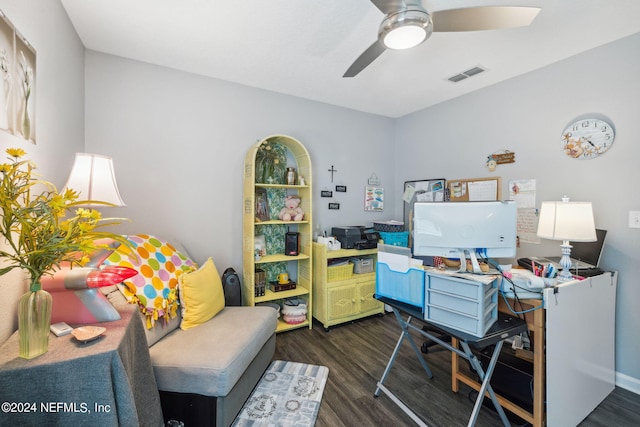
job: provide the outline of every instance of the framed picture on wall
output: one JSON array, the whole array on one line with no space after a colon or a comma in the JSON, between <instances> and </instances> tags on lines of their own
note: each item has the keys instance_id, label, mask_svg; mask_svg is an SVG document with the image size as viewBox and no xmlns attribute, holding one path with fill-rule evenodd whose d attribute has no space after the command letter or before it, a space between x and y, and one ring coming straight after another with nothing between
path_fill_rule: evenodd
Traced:
<instances>
[{"instance_id":1,"label":"framed picture on wall","mask_svg":"<svg viewBox=\"0 0 640 427\"><path fill-rule=\"evenodd\" d=\"M370 186L365 186L365 202L364 211L383 211L384 205L384 190L382 187Z\"/></svg>"},{"instance_id":2,"label":"framed picture on wall","mask_svg":"<svg viewBox=\"0 0 640 427\"><path fill-rule=\"evenodd\" d=\"M4 131L34 143L36 142L35 110L36 66L36 53L33 47L17 30L4 14L0 12L0 130Z\"/></svg>"}]
</instances>

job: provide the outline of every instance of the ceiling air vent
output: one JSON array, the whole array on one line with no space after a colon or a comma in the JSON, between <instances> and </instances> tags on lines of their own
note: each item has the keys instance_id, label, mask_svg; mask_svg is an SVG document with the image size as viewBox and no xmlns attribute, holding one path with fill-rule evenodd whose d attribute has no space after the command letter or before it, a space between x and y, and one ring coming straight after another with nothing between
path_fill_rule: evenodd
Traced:
<instances>
[{"instance_id":1,"label":"ceiling air vent","mask_svg":"<svg viewBox=\"0 0 640 427\"><path fill-rule=\"evenodd\" d=\"M461 73L448 78L449 81L456 83L461 81L469 77L471 77L486 71L484 68L480 67L475 67Z\"/></svg>"}]
</instances>

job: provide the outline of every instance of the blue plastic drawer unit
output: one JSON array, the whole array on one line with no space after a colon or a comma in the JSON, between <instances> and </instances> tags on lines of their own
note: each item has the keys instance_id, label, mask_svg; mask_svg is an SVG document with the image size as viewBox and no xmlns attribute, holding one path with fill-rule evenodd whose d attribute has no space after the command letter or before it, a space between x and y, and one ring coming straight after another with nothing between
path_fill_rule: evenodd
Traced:
<instances>
[{"instance_id":1,"label":"blue plastic drawer unit","mask_svg":"<svg viewBox=\"0 0 640 427\"><path fill-rule=\"evenodd\" d=\"M386 297L418 307L424 313L424 300L425 294L424 290L425 278L425 271L421 268L410 268L404 272L392 270L386 263L378 262L376 270L376 295Z\"/></svg>"},{"instance_id":2,"label":"blue plastic drawer unit","mask_svg":"<svg viewBox=\"0 0 640 427\"><path fill-rule=\"evenodd\" d=\"M497 320L498 292L498 279L494 280L488 284L466 279L437 274L425 273L425 305L424 316L425 320L461 331L481 338Z\"/></svg>"}]
</instances>

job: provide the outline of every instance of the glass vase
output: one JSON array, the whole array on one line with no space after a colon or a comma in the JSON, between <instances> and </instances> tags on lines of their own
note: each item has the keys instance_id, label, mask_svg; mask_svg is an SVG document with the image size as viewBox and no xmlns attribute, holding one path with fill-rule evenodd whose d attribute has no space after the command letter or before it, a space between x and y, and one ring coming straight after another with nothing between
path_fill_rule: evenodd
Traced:
<instances>
[{"instance_id":1,"label":"glass vase","mask_svg":"<svg viewBox=\"0 0 640 427\"><path fill-rule=\"evenodd\" d=\"M19 356L26 359L34 358L47 352L48 348L49 330L51 318L52 300L51 295L46 291L41 289L34 291L29 291L20 298L18 314L19 318Z\"/></svg>"}]
</instances>

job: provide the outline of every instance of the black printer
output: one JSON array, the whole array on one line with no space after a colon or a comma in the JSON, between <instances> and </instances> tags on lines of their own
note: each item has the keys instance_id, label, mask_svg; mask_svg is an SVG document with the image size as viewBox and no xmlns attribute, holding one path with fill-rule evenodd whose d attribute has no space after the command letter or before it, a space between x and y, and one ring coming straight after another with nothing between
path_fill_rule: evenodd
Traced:
<instances>
[{"instance_id":1,"label":"black printer","mask_svg":"<svg viewBox=\"0 0 640 427\"><path fill-rule=\"evenodd\" d=\"M379 233L378 233L363 226L345 226L341 227L332 227L331 235L336 237L336 238L341 244L341 249L371 249L377 247L377 243L380 238Z\"/></svg>"}]
</instances>

